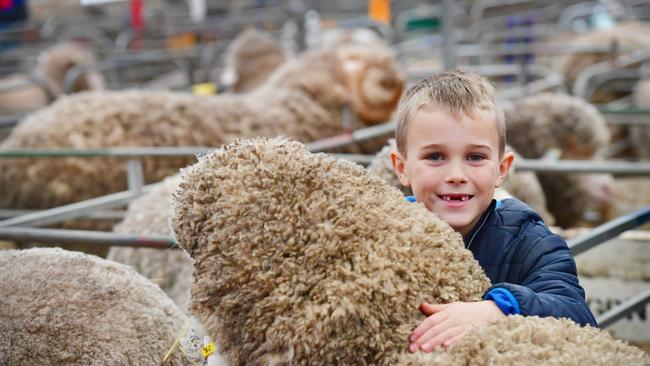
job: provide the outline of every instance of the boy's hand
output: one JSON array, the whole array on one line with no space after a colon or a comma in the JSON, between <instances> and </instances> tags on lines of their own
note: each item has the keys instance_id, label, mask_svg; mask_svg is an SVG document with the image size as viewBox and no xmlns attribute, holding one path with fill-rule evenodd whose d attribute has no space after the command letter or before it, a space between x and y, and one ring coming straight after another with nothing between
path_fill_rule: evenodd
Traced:
<instances>
[{"instance_id":1,"label":"boy's hand","mask_svg":"<svg viewBox=\"0 0 650 366\"><path fill-rule=\"evenodd\" d=\"M481 326L505 317L503 313L496 305L494 301L488 300L489 301L469 302L457 302L441 305L435 305L424 303L419 307L421 311L428 316L413 332L410 337L409 351L414 352L418 350L429 352L438 346L451 347L461 339L464 334L474 326Z\"/></svg>"}]
</instances>

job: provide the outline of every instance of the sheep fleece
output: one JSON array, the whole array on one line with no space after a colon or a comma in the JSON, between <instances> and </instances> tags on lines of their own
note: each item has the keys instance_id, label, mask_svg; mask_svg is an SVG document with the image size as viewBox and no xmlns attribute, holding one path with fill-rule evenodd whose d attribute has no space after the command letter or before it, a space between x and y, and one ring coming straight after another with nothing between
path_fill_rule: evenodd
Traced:
<instances>
[{"instance_id":1,"label":"sheep fleece","mask_svg":"<svg viewBox=\"0 0 650 366\"><path fill-rule=\"evenodd\" d=\"M127 266L82 253L65 251L57 248L39 248L21 251L0 251L0 335L0 365L158 365L170 347L187 318L159 288ZM185 363L180 352L176 352L169 365L181 365Z\"/></svg>"},{"instance_id":2,"label":"sheep fleece","mask_svg":"<svg viewBox=\"0 0 650 366\"><path fill-rule=\"evenodd\" d=\"M424 317L417 308L421 302L478 301L490 284L478 263L464 247L460 235L421 205L406 202L402 194L356 164L336 160L326 154L310 154L303 145L284 139L260 139L240 140L201 158L198 163L184 170L182 181L173 199L175 214L171 226L179 243L195 260L195 277L190 310L203 324L231 365L294 364L392 364L407 346L409 333Z\"/></svg>"},{"instance_id":3,"label":"sheep fleece","mask_svg":"<svg viewBox=\"0 0 650 366\"><path fill-rule=\"evenodd\" d=\"M107 255L107 259L132 266L136 271L154 282L180 307L185 310L189 301L191 284L193 280L193 260L184 252L176 248L167 250L148 248L120 247L111 247ZM123 220L112 230L117 233L166 236L170 235L169 221L172 215L171 202L171 196L180 181L180 175L175 175L165 179L159 186L143 196L131 202Z\"/></svg>"},{"instance_id":4,"label":"sheep fleece","mask_svg":"<svg viewBox=\"0 0 650 366\"><path fill-rule=\"evenodd\" d=\"M470 332L454 347L447 352L439 350L432 353L403 354L398 364L401 366L448 365L460 366L465 365L557 365L594 366L625 365L650 365L650 357L638 348L630 346L622 341L613 339L609 333L590 326L581 327L569 319L526 317L512 316Z\"/></svg>"}]
</instances>

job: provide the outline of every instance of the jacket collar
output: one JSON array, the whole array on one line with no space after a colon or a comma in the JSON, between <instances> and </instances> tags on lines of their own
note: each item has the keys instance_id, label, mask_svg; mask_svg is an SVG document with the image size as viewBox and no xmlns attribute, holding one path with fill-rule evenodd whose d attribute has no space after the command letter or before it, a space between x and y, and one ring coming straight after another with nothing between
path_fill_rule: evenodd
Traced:
<instances>
[{"instance_id":1,"label":"jacket collar","mask_svg":"<svg viewBox=\"0 0 650 366\"><path fill-rule=\"evenodd\" d=\"M487 221L490 217L491 213L496 210L497 204L501 202L493 199L487 209L483 213L474 228L469 232L467 236L463 238L465 244L465 248L468 249L471 247L472 242L476 236L485 225Z\"/></svg>"}]
</instances>

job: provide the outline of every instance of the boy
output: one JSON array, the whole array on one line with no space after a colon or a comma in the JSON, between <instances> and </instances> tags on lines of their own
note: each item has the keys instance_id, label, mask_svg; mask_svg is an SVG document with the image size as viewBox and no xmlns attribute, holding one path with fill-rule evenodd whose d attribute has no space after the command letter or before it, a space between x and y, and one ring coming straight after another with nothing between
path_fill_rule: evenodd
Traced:
<instances>
[{"instance_id":1,"label":"boy","mask_svg":"<svg viewBox=\"0 0 650 366\"><path fill-rule=\"evenodd\" d=\"M564 240L550 232L538 214L516 198L497 202L493 198L495 188L502 184L513 162L514 154L505 152L505 123L503 113L496 101L495 90L486 79L468 72L453 70L424 80L408 90L400 103L396 131L397 150L391 154L393 167L402 184L412 188L414 199L447 222L462 235L466 246L479 262L493 285L479 302L458 302L442 305L422 304L421 309L428 317L411 333L409 351L414 352L420 350L428 352L439 346L451 347L473 326L486 324L510 314L567 317L582 325L597 325L585 302L584 291L578 283L575 262Z\"/></svg>"}]
</instances>

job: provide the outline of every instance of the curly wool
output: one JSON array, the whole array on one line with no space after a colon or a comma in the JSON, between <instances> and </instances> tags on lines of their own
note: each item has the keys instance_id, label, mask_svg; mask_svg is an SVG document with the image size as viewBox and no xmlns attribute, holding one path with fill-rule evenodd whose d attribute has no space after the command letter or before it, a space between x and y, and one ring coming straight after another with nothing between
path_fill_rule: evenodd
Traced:
<instances>
[{"instance_id":1,"label":"curly wool","mask_svg":"<svg viewBox=\"0 0 650 366\"><path fill-rule=\"evenodd\" d=\"M193 280L193 261L185 252L177 248L167 250L144 248L111 247L107 255L107 259L129 265L156 284L182 309L187 309L190 297L190 291ZM171 235L169 221L173 213L171 207L172 194L180 182L180 175L175 175L164 180L160 186L130 203L123 220L115 226L113 231L117 233L147 235Z\"/></svg>"},{"instance_id":2,"label":"curly wool","mask_svg":"<svg viewBox=\"0 0 650 366\"><path fill-rule=\"evenodd\" d=\"M38 248L21 251L0 251L0 306L2 313L0 320L0 365L15 365L42 364L89 365L93 364L114 365L159 364L166 352L171 346L187 318L183 313L159 288L127 266L105 260L94 256L52 248ZM186 363L181 354L177 352L172 359L170 365L182 365Z\"/></svg>"},{"instance_id":3,"label":"curly wool","mask_svg":"<svg viewBox=\"0 0 650 366\"><path fill-rule=\"evenodd\" d=\"M241 137L285 135L303 141L310 141L342 133L341 108L351 102L360 121L369 124L383 121L390 117L401 93L401 78L394 66L393 58L383 50L343 48L309 53L280 67L267 82L253 92L239 95L203 96L197 97L180 93L145 91L112 91L79 94L62 98L51 106L29 116L15 128L9 138L0 145L0 149L67 148L79 149L122 146L219 146ZM23 208L40 208L56 206L126 189L125 160L110 158L100 159L59 158L55 159L0 159L0 192L0 207ZM195 159L142 158L145 182L154 182L174 173L181 167L191 164Z\"/></svg>"},{"instance_id":4,"label":"curly wool","mask_svg":"<svg viewBox=\"0 0 650 366\"><path fill-rule=\"evenodd\" d=\"M609 28L576 34L565 35L558 37L553 42L566 46L583 47L596 46L610 46L615 43L619 54L622 53L646 49L650 51L650 40L647 36L650 32L650 27L647 23L635 21L620 22ZM580 73L586 68L591 65L609 60L613 57L608 53L586 53L576 53L552 58L551 66L564 77L567 84L571 87Z\"/></svg>"},{"instance_id":5,"label":"curly wool","mask_svg":"<svg viewBox=\"0 0 650 366\"><path fill-rule=\"evenodd\" d=\"M552 94L545 93L524 98L515 103L512 109L506 112L507 135L508 143L525 158L542 158L551 150L561 151L561 157L567 159L590 159L609 143L610 134L605 121L596 108L582 99L566 95ZM555 173L538 173L537 176L545 194L547 208L555 218L556 224L562 227L569 227L582 223L584 214L590 207L590 203L593 199L590 191L594 187L588 187L586 175Z\"/></svg>"},{"instance_id":6,"label":"curly wool","mask_svg":"<svg viewBox=\"0 0 650 366\"><path fill-rule=\"evenodd\" d=\"M467 333L459 343L448 351L439 349L431 353L404 354L397 364L403 366L440 365L444 366L459 365L603 365L650 365L650 357L638 348L629 345L622 341L613 339L609 333L590 326L582 327L567 319L528 317L514 315Z\"/></svg>"},{"instance_id":7,"label":"curly wool","mask_svg":"<svg viewBox=\"0 0 650 366\"><path fill-rule=\"evenodd\" d=\"M282 363L307 364L393 364L399 352L406 349L409 332L423 318L417 307L422 302L478 301L490 284L481 268L464 246L461 236L421 205L406 202L400 192L355 164L334 159L324 154L310 154L303 145L281 139L255 139L239 141L201 158L199 162L183 171L183 180L174 196L174 217L172 227L178 242L195 260L195 278L190 309L221 347L222 353L231 365Z\"/></svg>"},{"instance_id":8,"label":"curly wool","mask_svg":"<svg viewBox=\"0 0 650 366\"><path fill-rule=\"evenodd\" d=\"M508 143L525 158L541 158L550 150L556 149L562 151L562 158L575 159L591 158L597 151L607 146L610 140L610 134L605 120L594 106L579 98L568 95L545 93L525 97L519 100L506 113L507 139Z\"/></svg>"},{"instance_id":9,"label":"curly wool","mask_svg":"<svg viewBox=\"0 0 650 366\"><path fill-rule=\"evenodd\" d=\"M271 73L287 60L288 56L280 43L274 39L269 34L253 29L248 29L241 33L231 42L226 51L224 78L233 78L232 91L239 93L251 91L264 82Z\"/></svg>"}]
</instances>

